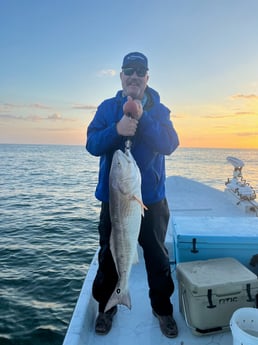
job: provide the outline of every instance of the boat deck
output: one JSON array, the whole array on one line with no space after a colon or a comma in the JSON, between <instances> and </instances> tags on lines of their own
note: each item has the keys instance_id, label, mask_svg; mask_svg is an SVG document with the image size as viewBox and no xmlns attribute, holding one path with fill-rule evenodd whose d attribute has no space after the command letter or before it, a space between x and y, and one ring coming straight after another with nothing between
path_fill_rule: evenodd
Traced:
<instances>
[{"instance_id":1,"label":"boat deck","mask_svg":"<svg viewBox=\"0 0 258 345\"><path fill-rule=\"evenodd\" d=\"M179 333L178 337L173 339L169 339L162 334L159 327L158 320L153 316L148 296L148 290L146 273L141 248L138 249L139 255L139 263L133 266L130 278L129 287L132 303L132 309L130 310L123 306L118 306L118 312L114 319L112 328L109 334L104 336L96 335L94 331L94 325L97 312L97 305L91 296L91 288L97 267L97 253L95 256L86 278L78 301L65 339L63 345L86 345L90 344L99 345L111 345L131 344L135 345L150 344L161 345L165 344L182 345L233 345L233 339L230 331L209 335L199 336L193 335L179 310L175 257L173 247L172 225L173 217L180 216L193 217L193 222L195 217L205 216L236 217L245 217L246 215L233 203L229 202L225 193L209 187L197 182L180 177L173 177L167 179L167 196L172 217L170 221L167 238L167 245L171 260L171 265L172 273L176 289L172 297L172 302L174 306L174 317L178 325Z\"/></svg>"},{"instance_id":2,"label":"boat deck","mask_svg":"<svg viewBox=\"0 0 258 345\"><path fill-rule=\"evenodd\" d=\"M172 301L174 308L174 316L178 325L179 333L178 337L170 340L161 333L157 319L153 316L148 296L148 290L146 274L142 255L139 255L140 262L133 266L129 284L132 303L132 309L130 310L123 306L118 306L118 312L114 318L112 329L109 334L102 336L98 335L93 331L94 327L95 318L97 314L97 303L86 293L80 295L80 299L74 314L74 328L68 332L64 345L70 345L74 344L83 345L89 344L102 345L130 344L139 345L146 344L161 345L165 344L182 345L229 345L233 344L232 336L230 331L208 336L195 336L187 326L183 317L179 311L178 300L178 290L176 285L175 292L172 297ZM84 283L85 287L90 286L94 278L97 265L97 257L95 257L91 269L88 274ZM175 277L175 265L171 265L175 284L177 284ZM82 316L87 313L87 318ZM83 287L82 291L86 292Z\"/></svg>"},{"instance_id":3,"label":"boat deck","mask_svg":"<svg viewBox=\"0 0 258 345\"><path fill-rule=\"evenodd\" d=\"M231 202L226 194L226 193L203 184L180 176L174 176L168 178L166 182L166 188L169 207L171 212L171 216L185 216L198 217L202 216L227 217L247 217L242 208Z\"/></svg>"}]
</instances>

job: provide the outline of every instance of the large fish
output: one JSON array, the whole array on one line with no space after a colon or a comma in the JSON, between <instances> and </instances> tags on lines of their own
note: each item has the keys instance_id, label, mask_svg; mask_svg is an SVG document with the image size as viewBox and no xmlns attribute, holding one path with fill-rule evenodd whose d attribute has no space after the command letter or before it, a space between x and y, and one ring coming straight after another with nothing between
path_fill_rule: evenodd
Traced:
<instances>
[{"instance_id":1,"label":"large fish","mask_svg":"<svg viewBox=\"0 0 258 345\"><path fill-rule=\"evenodd\" d=\"M131 300L128 288L128 283L132 265L137 259L137 245L143 211L144 206L142 202L141 191L141 175L138 167L129 149L126 149L125 153L120 150L115 151L112 161L109 180L109 186L110 200L109 198L110 215L112 227L110 241L110 246L112 254L116 267L118 275L118 281L114 291L107 304L105 310L106 311L118 304L122 304L131 309Z\"/></svg>"}]
</instances>

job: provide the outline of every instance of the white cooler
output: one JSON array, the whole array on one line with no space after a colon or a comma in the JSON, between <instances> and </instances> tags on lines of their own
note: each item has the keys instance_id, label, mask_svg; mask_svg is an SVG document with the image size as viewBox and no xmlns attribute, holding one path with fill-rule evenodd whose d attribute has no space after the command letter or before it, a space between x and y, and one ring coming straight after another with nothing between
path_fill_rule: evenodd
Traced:
<instances>
[{"instance_id":1,"label":"white cooler","mask_svg":"<svg viewBox=\"0 0 258 345\"><path fill-rule=\"evenodd\" d=\"M256 275L235 259L231 258L220 258L216 259L204 260L180 263L177 266L177 275L179 287L179 304L180 310L183 314L187 324L191 329L194 334L201 335L214 333L229 330L230 319L235 310L244 307L255 307L258 296L258 280Z\"/></svg>"}]
</instances>

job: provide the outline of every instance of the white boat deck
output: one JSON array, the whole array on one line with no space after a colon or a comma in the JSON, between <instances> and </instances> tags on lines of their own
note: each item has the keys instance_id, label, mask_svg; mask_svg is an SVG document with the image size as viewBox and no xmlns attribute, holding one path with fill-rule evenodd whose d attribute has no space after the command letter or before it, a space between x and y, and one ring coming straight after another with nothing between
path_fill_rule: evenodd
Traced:
<instances>
[{"instance_id":1,"label":"white boat deck","mask_svg":"<svg viewBox=\"0 0 258 345\"><path fill-rule=\"evenodd\" d=\"M117 315L114 318L112 330L105 336L96 335L94 331L94 325L97 312L97 305L91 296L91 288L97 267L97 255L93 260L92 264L86 278L67 333L63 345L86 345L91 344L98 345L125 345L129 344L138 345L146 344L161 345L165 344L182 345L233 345L233 339L230 331L211 335L197 336L192 334L179 310L177 282L175 272L175 259L173 251L172 236L172 216L182 216L193 217L193 222L195 217L205 216L234 217L245 217L246 215L235 205L229 201L225 193L196 182L180 177L172 177L167 179L167 196L171 213L171 219L167 239L167 245L171 258L171 264L172 272L176 289L172 297L172 302L174 306L174 317L177 322L179 330L178 338L170 339L166 337L161 333L157 319L153 316L148 296L148 290L146 274L140 247L139 252L140 262L133 267L130 279L129 289L132 301L132 309L130 310L123 306L119 306Z\"/></svg>"},{"instance_id":2,"label":"white boat deck","mask_svg":"<svg viewBox=\"0 0 258 345\"><path fill-rule=\"evenodd\" d=\"M198 182L178 176L174 176L167 179L166 185L167 197L171 213L171 216L185 216L198 217L202 216L233 217L245 217L246 215L242 209L232 202L230 202L229 197L223 192Z\"/></svg>"}]
</instances>

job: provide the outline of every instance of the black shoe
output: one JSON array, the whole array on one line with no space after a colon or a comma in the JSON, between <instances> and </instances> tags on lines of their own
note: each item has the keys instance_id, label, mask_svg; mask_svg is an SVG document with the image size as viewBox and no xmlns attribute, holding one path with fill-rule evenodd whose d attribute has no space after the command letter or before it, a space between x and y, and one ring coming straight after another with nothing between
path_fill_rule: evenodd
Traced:
<instances>
[{"instance_id":1,"label":"black shoe","mask_svg":"<svg viewBox=\"0 0 258 345\"><path fill-rule=\"evenodd\" d=\"M154 316L158 318L161 330L164 335L169 338L173 338L177 337L178 333L178 330L177 325L172 315L167 315L163 316L159 315L153 310L153 312Z\"/></svg>"},{"instance_id":2,"label":"black shoe","mask_svg":"<svg viewBox=\"0 0 258 345\"><path fill-rule=\"evenodd\" d=\"M113 317L117 312L117 306L115 306L106 312L99 312L99 313L96 320L95 327L95 332L100 335L106 335L111 329L112 325Z\"/></svg>"}]
</instances>

